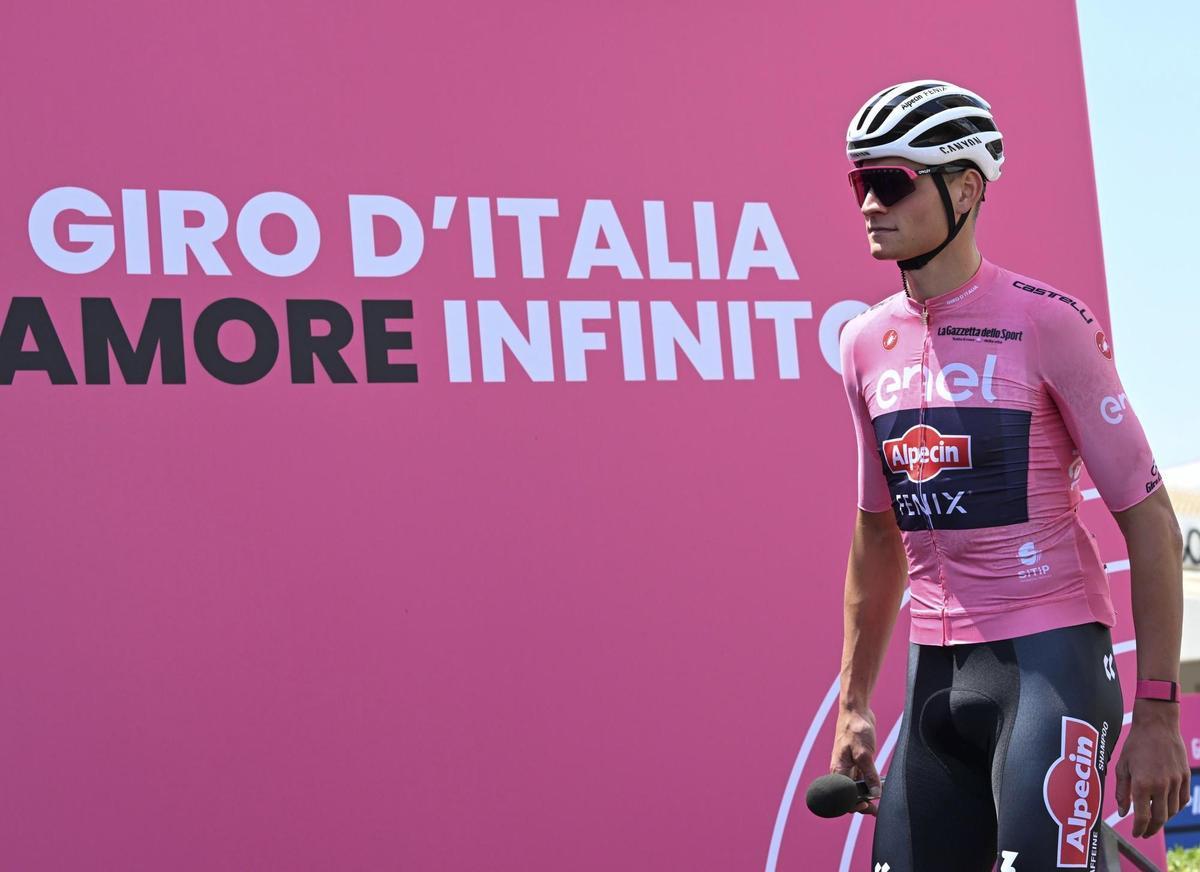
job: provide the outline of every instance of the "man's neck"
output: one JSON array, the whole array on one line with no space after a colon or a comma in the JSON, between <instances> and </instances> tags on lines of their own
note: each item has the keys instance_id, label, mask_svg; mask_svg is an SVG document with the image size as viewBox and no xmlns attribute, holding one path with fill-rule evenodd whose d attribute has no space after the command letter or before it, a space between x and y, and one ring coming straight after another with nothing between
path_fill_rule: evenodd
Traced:
<instances>
[{"instance_id":1,"label":"man's neck","mask_svg":"<svg viewBox=\"0 0 1200 872\"><path fill-rule=\"evenodd\" d=\"M973 238L966 238L963 246L950 245L919 270L905 272L909 296L915 301L920 303L965 284L978 269L982 259Z\"/></svg>"}]
</instances>

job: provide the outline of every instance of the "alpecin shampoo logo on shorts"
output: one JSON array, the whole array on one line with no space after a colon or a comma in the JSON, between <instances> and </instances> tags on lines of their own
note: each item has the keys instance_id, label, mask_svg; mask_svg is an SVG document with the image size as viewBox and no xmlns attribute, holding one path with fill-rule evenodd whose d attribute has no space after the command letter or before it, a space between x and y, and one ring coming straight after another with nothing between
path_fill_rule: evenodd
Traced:
<instances>
[{"instance_id":1,"label":"alpecin shampoo logo on shorts","mask_svg":"<svg viewBox=\"0 0 1200 872\"><path fill-rule=\"evenodd\" d=\"M1061 754L1049 768L1044 779L1043 792L1046 808L1059 829L1057 867L1062 868L1087 868L1092 846L1092 838L1101 810L1101 778L1096 766L1100 736L1095 727L1085 721L1067 716L1062 716Z\"/></svg>"},{"instance_id":2,"label":"alpecin shampoo logo on shorts","mask_svg":"<svg viewBox=\"0 0 1200 872\"><path fill-rule=\"evenodd\" d=\"M971 469L971 435L943 435L936 427L920 424L910 428L900 438L885 440L883 444L883 452L890 470L894 473L905 473L911 482L925 482L935 478L945 469Z\"/></svg>"}]
</instances>

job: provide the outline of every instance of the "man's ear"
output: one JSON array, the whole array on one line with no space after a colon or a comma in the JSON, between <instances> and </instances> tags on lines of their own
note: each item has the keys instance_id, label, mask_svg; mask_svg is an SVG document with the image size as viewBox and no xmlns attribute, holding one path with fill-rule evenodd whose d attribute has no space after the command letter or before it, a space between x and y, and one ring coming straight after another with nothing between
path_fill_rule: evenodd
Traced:
<instances>
[{"instance_id":1,"label":"man's ear","mask_svg":"<svg viewBox=\"0 0 1200 872\"><path fill-rule=\"evenodd\" d=\"M982 174L974 168L970 168L963 172L961 177L963 181L960 188L959 195L960 203L971 203L970 208L963 211L970 211L975 208L982 199L985 188L984 187Z\"/></svg>"}]
</instances>

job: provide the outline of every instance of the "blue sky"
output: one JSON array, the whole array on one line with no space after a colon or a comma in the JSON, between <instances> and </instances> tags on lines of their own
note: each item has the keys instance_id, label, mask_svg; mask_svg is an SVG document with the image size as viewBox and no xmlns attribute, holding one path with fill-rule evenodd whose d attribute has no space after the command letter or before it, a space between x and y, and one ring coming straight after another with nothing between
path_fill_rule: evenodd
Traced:
<instances>
[{"instance_id":1,"label":"blue sky","mask_svg":"<svg viewBox=\"0 0 1200 872\"><path fill-rule=\"evenodd\" d=\"M1077 5L1090 119L1114 345L1122 383L1147 433L1160 467L1200 460L1200 290L1190 259L1200 254L1200 218L1191 207L1200 201L1200 191L1189 190L1188 182L1200 183L1200 170L1190 169L1192 145L1200 140L1200 75L1195 62L1196 35L1200 30L1200 4L1178 0L1155 2L1152 8L1114 0L1079 0Z\"/></svg>"}]
</instances>

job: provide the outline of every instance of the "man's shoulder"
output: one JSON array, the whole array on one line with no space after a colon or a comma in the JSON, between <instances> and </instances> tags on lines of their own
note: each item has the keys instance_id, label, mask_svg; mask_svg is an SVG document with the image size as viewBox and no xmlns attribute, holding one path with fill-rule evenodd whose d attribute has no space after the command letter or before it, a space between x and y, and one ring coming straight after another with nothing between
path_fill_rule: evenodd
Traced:
<instances>
[{"instance_id":1,"label":"man's shoulder","mask_svg":"<svg viewBox=\"0 0 1200 872\"><path fill-rule=\"evenodd\" d=\"M894 311L893 307L904 292L900 290L886 297L851 317L844 325L842 336L848 341L852 341L860 333L865 329L888 322L892 317Z\"/></svg>"},{"instance_id":2,"label":"man's shoulder","mask_svg":"<svg viewBox=\"0 0 1200 872\"><path fill-rule=\"evenodd\" d=\"M1064 289L1043 279L1001 267L999 271L1000 279L1006 293L1011 295L1011 304L1027 310L1030 316L1046 329L1077 329L1079 324L1092 325L1096 322L1089 300L1076 292Z\"/></svg>"}]
</instances>

